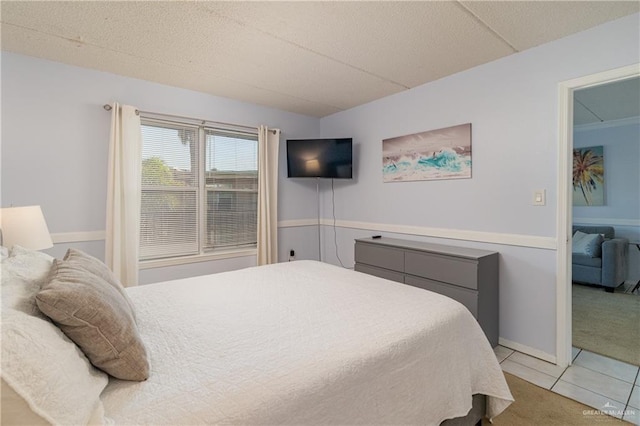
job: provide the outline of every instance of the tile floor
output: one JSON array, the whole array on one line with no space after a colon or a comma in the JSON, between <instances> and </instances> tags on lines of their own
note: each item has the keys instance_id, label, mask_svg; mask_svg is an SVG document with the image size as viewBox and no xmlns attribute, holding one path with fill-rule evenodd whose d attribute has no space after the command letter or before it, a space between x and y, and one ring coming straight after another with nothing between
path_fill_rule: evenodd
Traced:
<instances>
[{"instance_id":1,"label":"tile floor","mask_svg":"<svg viewBox=\"0 0 640 426\"><path fill-rule=\"evenodd\" d=\"M599 412L603 412L636 425L640 425L640 386L639 367L609 358L577 348L573 348L573 361L571 366L567 368L561 368L555 365L499 345L494 350L503 370L538 386L545 388L594 408L594 413L585 413L584 416L594 416L594 424L601 419Z\"/></svg>"}]
</instances>

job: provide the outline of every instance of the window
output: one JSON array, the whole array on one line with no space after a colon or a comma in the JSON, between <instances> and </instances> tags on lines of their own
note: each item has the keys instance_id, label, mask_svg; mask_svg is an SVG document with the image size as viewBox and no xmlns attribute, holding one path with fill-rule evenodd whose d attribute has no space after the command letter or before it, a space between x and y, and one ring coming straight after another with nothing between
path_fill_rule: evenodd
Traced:
<instances>
[{"instance_id":1,"label":"window","mask_svg":"<svg viewBox=\"0 0 640 426\"><path fill-rule=\"evenodd\" d=\"M150 260L199 254L218 250L256 247L257 232L257 134L247 133L198 125L157 120L142 117L142 179L140 260Z\"/></svg>"}]
</instances>

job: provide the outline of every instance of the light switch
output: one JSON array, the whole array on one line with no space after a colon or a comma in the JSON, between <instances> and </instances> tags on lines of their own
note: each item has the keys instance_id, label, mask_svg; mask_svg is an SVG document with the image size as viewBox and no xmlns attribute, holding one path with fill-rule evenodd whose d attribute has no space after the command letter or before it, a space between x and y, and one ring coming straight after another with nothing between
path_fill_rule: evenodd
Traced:
<instances>
[{"instance_id":1,"label":"light switch","mask_svg":"<svg viewBox=\"0 0 640 426\"><path fill-rule=\"evenodd\" d=\"M544 206L546 203L546 199L545 192L547 192L543 189L544 190L535 190L534 192L533 205L538 206Z\"/></svg>"}]
</instances>

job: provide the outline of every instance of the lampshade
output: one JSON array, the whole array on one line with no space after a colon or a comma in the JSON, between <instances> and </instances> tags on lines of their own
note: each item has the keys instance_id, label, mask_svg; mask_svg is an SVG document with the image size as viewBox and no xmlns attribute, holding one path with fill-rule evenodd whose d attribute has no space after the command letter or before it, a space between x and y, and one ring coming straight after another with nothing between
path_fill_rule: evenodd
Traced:
<instances>
[{"instance_id":1,"label":"lampshade","mask_svg":"<svg viewBox=\"0 0 640 426\"><path fill-rule=\"evenodd\" d=\"M53 243L40 206L27 206L25 207L13 207L0 209L0 229L2 232L2 246L11 248L15 245L34 250L39 250L53 247Z\"/></svg>"}]
</instances>

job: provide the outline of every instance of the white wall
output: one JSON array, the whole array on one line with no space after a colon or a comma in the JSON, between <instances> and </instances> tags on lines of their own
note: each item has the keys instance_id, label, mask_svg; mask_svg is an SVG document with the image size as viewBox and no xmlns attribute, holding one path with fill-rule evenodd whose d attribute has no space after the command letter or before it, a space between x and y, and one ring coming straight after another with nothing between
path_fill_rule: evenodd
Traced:
<instances>
[{"instance_id":1,"label":"white wall","mask_svg":"<svg viewBox=\"0 0 640 426\"><path fill-rule=\"evenodd\" d=\"M579 148L594 146L604 146L605 188L605 206L573 206L573 223L586 224L610 225L615 227L616 236L627 238L631 241L640 241L640 118L636 118L634 123L630 123L612 126L613 123L604 123L600 126L579 127L574 130L574 147ZM634 245L630 245L627 277L627 281L637 283L640 278L640 250Z\"/></svg>"},{"instance_id":2,"label":"white wall","mask_svg":"<svg viewBox=\"0 0 640 426\"><path fill-rule=\"evenodd\" d=\"M288 138L319 137L319 119L186 90L6 52L1 53L2 112L1 203L3 207L36 204L41 205L52 234L104 231L106 218L106 178L110 114L102 108L103 104L115 101L136 106L141 110L187 116L251 126L263 124L282 129L280 156L281 164L286 164L284 142ZM279 220L284 221L315 216L315 190L286 179L286 168L281 168L279 183ZM249 257L230 262L225 261L158 270L142 270L141 283L227 269L255 264L255 258ZM280 240L282 254L290 245L296 245L300 257L317 258L317 239L309 240L307 230L303 228L287 228ZM61 257L69 246L79 247L100 258L104 258L104 240L86 242L58 244L49 252Z\"/></svg>"},{"instance_id":3,"label":"white wall","mask_svg":"<svg viewBox=\"0 0 640 426\"><path fill-rule=\"evenodd\" d=\"M405 237L441 242L500 251L500 339L547 359L554 359L556 352L556 239L558 128L558 82L640 62L638 36L640 15L633 15L557 41L531 49L377 101L323 118L321 122L321 137L352 136L358 148L354 182L336 182L335 207L338 223L352 228L337 228L339 255L348 266L353 265L353 237L374 234L402 236L397 230L413 234ZM381 141L386 138L446 127L472 122L473 175L471 179L396 183L382 183ZM324 233L324 252L326 260L335 263L333 232L328 226ZM331 192L325 183L323 194L323 217L331 218ZM547 206L532 206L535 189L546 189ZM415 227L408 230L398 225Z\"/></svg>"}]
</instances>

